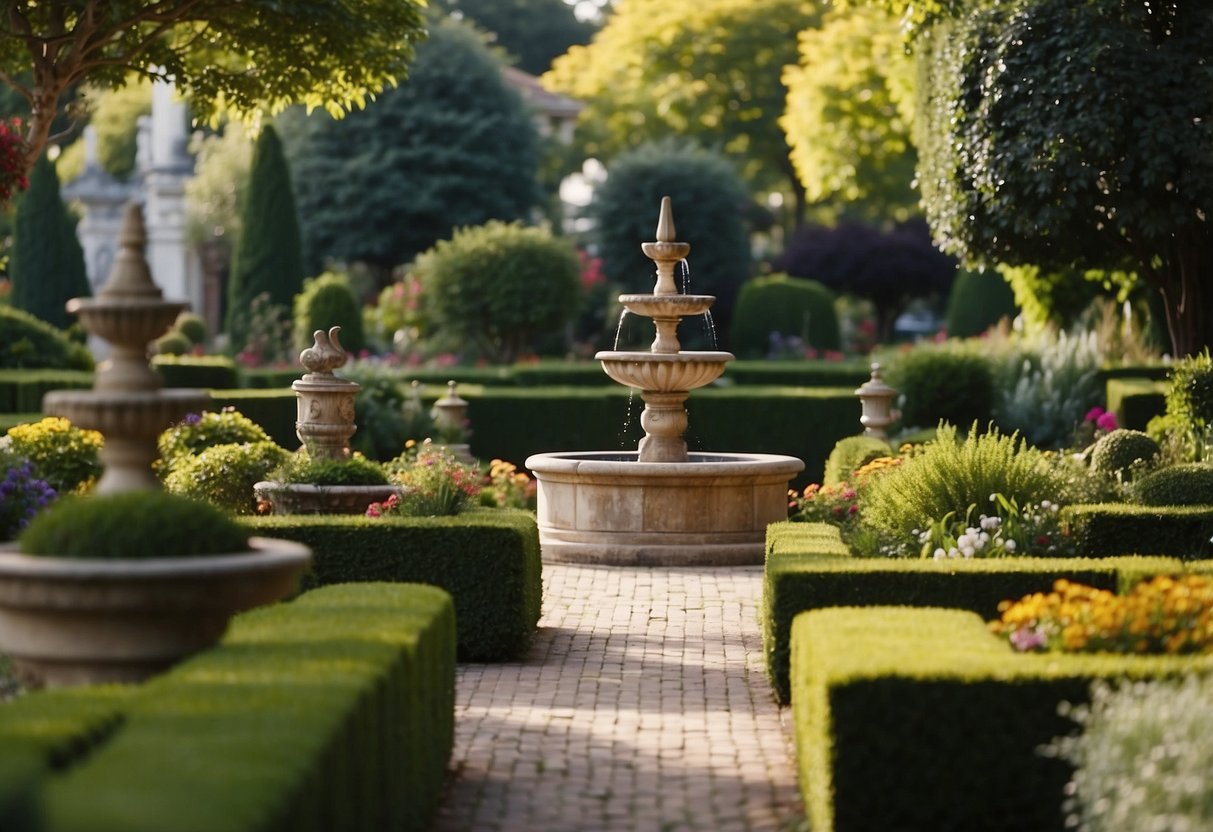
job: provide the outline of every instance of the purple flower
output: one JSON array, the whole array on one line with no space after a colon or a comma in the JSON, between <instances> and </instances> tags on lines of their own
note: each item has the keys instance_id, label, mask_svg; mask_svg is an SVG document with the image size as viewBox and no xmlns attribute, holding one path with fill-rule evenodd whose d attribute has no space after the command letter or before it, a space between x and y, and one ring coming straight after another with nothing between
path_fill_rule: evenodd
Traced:
<instances>
[{"instance_id":1,"label":"purple flower","mask_svg":"<svg viewBox=\"0 0 1213 832\"><path fill-rule=\"evenodd\" d=\"M201 421L201 414L191 412L186 415L182 421L182 424L188 426L193 426L199 424Z\"/></svg>"}]
</instances>

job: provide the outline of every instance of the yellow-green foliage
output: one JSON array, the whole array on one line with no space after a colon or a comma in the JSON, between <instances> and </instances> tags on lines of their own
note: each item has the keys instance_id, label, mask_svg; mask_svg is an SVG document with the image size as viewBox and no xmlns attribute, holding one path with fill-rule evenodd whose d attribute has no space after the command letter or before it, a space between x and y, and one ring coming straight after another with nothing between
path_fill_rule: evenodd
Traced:
<instances>
[{"instance_id":1,"label":"yellow-green foliage","mask_svg":"<svg viewBox=\"0 0 1213 832\"><path fill-rule=\"evenodd\" d=\"M798 615L792 630L793 715L801 786L813 832L980 830L987 832L1062 829L1062 799L1070 769L1060 761L1040 756L1037 747L1073 730L1073 724L1057 713L1060 702L1085 702L1092 680L1124 677L1143 679L1213 671L1213 656L1155 656L1020 654L990 633L980 615L960 610L875 607L822 609Z\"/></svg>"},{"instance_id":2,"label":"yellow-green foliage","mask_svg":"<svg viewBox=\"0 0 1213 832\"><path fill-rule=\"evenodd\" d=\"M1135 464L1148 468L1155 463L1160 452L1159 444L1144 432L1122 428L1111 431L1097 440L1091 450L1090 464L1093 471L1116 476L1127 477Z\"/></svg>"},{"instance_id":3,"label":"yellow-green foliage","mask_svg":"<svg viewBox=\"0 0 1213 832\"><path fill-rule=\"evenodd\" d=\"M881 439L865 435L845 437L837 443L826 462L822 485L827 486L837 485L850 479L854 471L875 459L885 456L890 456L895 453L889 443Z\"/></svg>"},{"instance_id":4,"label":"yellow-green foliage","mask_svg":"<svg viewBox=\"0 0 1213 832\"><path fill-rule=\"evenodd\" d=\"M990 505L991 495L997 493L1021 506L1039 503L1043 500L1061 502L1066 489L1066 479L1041 451L1031 447L1015 435L1002 435L995 426L981 433L974 424L963 441L958 440L955 428L941 424L935 442L925 445L901 465L875 478L869 483L861 509L864 522L885 533L907 539L914 539L914 529L921 530L951 512L962 518L973 504L980 509Z\"/></svg>"},{"instance_id":5,"label":"yellow-green foliage","mask_svg":"<svg viewBox=\"0 0 1213 832\"><path fill-rule=\"evenodd\" d=\"M31 461L38 477L44 480L60 494L87 491L102 471L99 453L103 445L103 437L98 431L75 427L66 419L59 417L48 417L32 424L20 425L10 428L7 434L12 452Z\"/></svg>"},{"instance_id":6,"label":"yellow-green foliage","mask_svg":"<svg viewBox=\"0 0 1213 832\"><path fill-rule=\"evenodd\" d=\"M1168 506L1213 505L1213 464L1203 463L1188 463L1161 469L1142 478L1134 484L1133 495L1136 502L1151 506Z\"/></svg>"},{"instance_id":7,"label":"yellow-green foliage","mask_svg":"<svg viewBox=\"0 0 1213 832\"><path fill-rule=\"evenodd\" d=\"M207 411L200 414L190 414L182 421L160 434L157 441L161 473L166 476L184 458L198 454L210 447L229 444L269 442L270 438L262 428L250 419L231 408L225 408L220 411Z\"/></svg>"},{"instance_id":8,"label":"yellow-green foliage","mask_svg":"<svg viewBox=\"0 0 1213 832\"><path fill-rule=\"evenodd\" d=\"M232 514L241 515L253 514L256 508L253 490L255 483L266 480L270 471L284 463L289 456L288 452L271 442L240 443L210 446L197 455L182 457L164 479L165 489L173 493L210 503Z\"/></svg>"}]
</instances>

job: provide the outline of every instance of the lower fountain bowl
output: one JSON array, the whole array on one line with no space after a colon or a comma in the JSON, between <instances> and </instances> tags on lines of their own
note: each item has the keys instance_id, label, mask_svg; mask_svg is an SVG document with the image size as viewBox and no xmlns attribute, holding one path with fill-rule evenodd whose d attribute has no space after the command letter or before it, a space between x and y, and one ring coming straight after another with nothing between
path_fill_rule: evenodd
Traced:
<instances>
[{"instance_id":1,"label":"lower fountain bowl","mask_svg":"<svg viewBox=\"0 0 1213 832\"><path fill-rule=\"evenodd\" d=\"M533 455L524 462L536 477L538 488L538 521L543 559L550 562L621 565L724 566L763 564L765 552L766 525L787 519L788 482L805 467L798 458L778 455L731 453L691 453L686 463L641 463L634 452L564 452Z\"/></svg>"}]
</instances>

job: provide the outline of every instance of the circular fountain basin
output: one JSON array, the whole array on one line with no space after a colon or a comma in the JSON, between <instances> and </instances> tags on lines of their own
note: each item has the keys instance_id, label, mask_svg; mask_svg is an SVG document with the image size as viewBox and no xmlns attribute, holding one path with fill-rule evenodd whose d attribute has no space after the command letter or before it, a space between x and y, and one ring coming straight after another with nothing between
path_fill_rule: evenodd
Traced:
<instances>
[{"instance_id":1,"label":"circular fountain basin","mask_svg":"<svg viewBox=\"0 0 1213 832\"><path fill-rule=\"evenodd\" d=\"M600 361L606 374L618 383L641 390L666 392L675 391L687 391L705 386L720 377L729 361L735 357L729 352L699 351L684 351L674 354L667 354L621 351L602 351L595 354L595 359Z\"/></svg>"},{"instance_id":2,"label":"circular fountain basin","mask_svg":"<svg viewBox=\"0 0 1213 832\"><path fill-rule=\"evenodd\" d=\"M648 318L678 318L701 315L707 312L716 299L713 295L667 294L658 295L650 294L622 294L617 297L621 304L631 313Z\"/></svg>"},{"instance_id":3,"label":"circular fountain basin","mask_svg":"<svg viewBox=\"0 0 1213 832\"><path fill-rule=\"evenodd\" d=\"M718 566L763 564L767 524L787 519L787 482L804 468L803 461L790 456L737 453L691 453L687 462L641 463L634 452L590 452L543 453L529 457L524 464L533 472L538 484L538 521L543 559L550 562L621 565Z\"/></svg>"}]
</instances>

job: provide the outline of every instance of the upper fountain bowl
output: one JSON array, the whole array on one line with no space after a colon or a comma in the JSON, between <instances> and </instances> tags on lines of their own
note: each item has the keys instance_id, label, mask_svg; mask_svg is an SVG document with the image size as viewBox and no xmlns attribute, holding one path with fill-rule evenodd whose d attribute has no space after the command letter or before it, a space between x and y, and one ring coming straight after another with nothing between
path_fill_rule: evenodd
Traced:
<instances>
[{"instance_id":1,"label":"upper fountain bowl","mask_svg":"<svg viewBox=\"0 0 1213 832\"><path fill-rule=\"evenodd\" d=\"M644 391L661 392L687 391L708 385L721 376L728 361L735 357L729 352L705 351L684 352L677 354L664 354L621 351L604 351L596 354L595 359L600 361L606 374L618 383Z\"/></svg>"},{"instance_id":2,"label":"upper fountain bowl","mask_svg":"<svg viewBox=\"0 0 1213 832\"><path fill-rule=\"evenodd\" d=\"M715 301L715 297L710 295L696 295L682 294L664 295L642 294L621 294L618 299L630 313L649 318L678 318L701 315L707 312Z\"/></svg>"}]
</instances>

